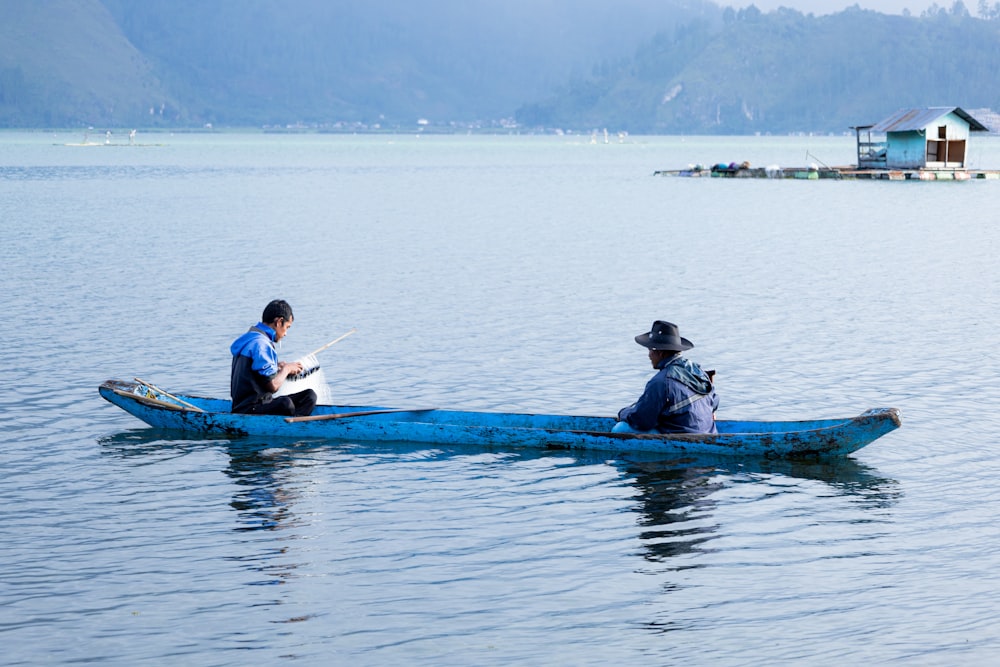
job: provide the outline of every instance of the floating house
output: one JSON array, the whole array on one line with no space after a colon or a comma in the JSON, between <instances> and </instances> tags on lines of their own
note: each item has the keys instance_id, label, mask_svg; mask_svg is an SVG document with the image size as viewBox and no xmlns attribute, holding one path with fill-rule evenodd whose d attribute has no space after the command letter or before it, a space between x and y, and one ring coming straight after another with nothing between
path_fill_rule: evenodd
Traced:
<instances>
[{"instance_id":1,"label":"floating house","mask_svg":"<svg viewBox=\"0 0 1000 667\"><path fill-rule=\"evenodd\" d=\"M876 124L856 127L857 143L858 169L893 170L964 170L966 166L967 145L971 132L989 132L988 128L959 107L928 107L902 110Z\"/></svg>"},{"instance_id":2,"label":"floating house","mask_svg":"<svg viewBox=\"0 0 1000 667\"><path fill-rule=\"evenodd\" d=\"M857 166L831 166L811 164L805 167L752 167L747 163L718 164L710 168L692 164L688 169L658 170L653 174L692 177L828 179L959 181L985 179L1000 180L1000 170L967 167L968 143L972 132L990 132L990 128L959 107L927 107L901 110L877 124L854 127L857 139Z\"/></svg>"}]
</instances>

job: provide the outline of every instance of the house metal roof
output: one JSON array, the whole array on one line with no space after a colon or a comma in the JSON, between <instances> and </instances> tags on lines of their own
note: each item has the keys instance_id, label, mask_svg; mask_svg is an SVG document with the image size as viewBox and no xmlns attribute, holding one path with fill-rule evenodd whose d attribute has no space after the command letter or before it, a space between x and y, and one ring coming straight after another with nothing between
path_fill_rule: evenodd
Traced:
<instances>
[{"instance_id":1,"label":"house metal roof","mask_svg":"<svg viewBox=\"0 0 1000 667\"><path fill-rule=\"evenodd\" d=\"M962 109L957 107L928 107L924 108L903 109L871 127L871 131L882 133L921 130L932 124L940 118L953 112L970 125L970 131L988 131L987 127L982 124Z\"/></svg>"}]
</instances>

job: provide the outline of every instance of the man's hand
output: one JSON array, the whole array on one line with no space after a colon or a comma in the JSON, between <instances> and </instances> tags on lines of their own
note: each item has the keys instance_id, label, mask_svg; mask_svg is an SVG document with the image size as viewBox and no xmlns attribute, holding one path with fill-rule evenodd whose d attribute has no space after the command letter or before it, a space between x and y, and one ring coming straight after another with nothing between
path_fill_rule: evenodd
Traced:
<instances>
[{"instance_id":1,"label":"man's hand","mask_svg":"<svg viewBox=\"0 0 1000 667\"><path fill-rule=\"evenodd\" d=\"M283 373L283 377L300 373L304 370L302 364L299 362L288 362L278 361L279 375Z\"/></svg>"},{"instance_id":2,"label":"man's hand","mask_svg":"<svg viewBox=\"0 0 1000 667\"><path fill-rule=\"evenodd\" d=\"M293 375L302 372L304 366L299 362L288 362L278 361L278 373L270 379L268 389L272 393L278 391L289 375Z\"/></svg>"}]
</instances>

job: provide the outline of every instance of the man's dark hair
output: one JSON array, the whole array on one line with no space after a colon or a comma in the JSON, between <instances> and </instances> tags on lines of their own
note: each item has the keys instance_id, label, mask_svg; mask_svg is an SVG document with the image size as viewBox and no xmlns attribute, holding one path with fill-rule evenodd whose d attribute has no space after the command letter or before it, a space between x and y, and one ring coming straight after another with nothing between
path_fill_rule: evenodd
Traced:
<instances>
[{"instance_id":1,"label":"man's dark hair","mask_svg":"<svg viewBox=\"0 0 1000 667\"><path fill-rule=\"evenodd\" d=\"M264 323L270 323L275 321L280 318L290 321L294 319L291 306L284 300L277 299L268 303L263 312L261 320Z\"/></svg>"}]
</instances>

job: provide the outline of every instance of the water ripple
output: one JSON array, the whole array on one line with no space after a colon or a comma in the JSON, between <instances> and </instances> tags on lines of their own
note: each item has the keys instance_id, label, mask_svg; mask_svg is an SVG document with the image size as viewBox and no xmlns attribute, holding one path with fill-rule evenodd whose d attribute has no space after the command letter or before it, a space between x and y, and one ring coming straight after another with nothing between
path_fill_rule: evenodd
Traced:
<instances>
[{"instance_id":1,"label":"water ripple","mask_svg":"<svg viewBox=\"0 0 1000 667\"><path fill-rule=\"evenodd\" d=\"M0 171L0 206L8 313L0 328L13 362L28 368L0 393L4 514L0 521L0 627L6 664L314 664L501 665L714 664L986 664L999 650L995 521L1000 495L994 476L999 409L995 273L996 226L989 216L997 184L737 182L649 177L674 155L783 151L787 163L820 144L833 153L852 146L841 138L650 138L608 147L566 138L263 137L215 135L172 138L149 150L87 151L6 137ZM298 317L280 355L293 359L354 326L360 331L320 357L335 397L356 403L610 415L636 398L651 370L632 337L656 318L673 318L697 345L690 356L718 370L722 418L844 417L881 404L903 408L904 428L835 464L743 461L255 438L187 438L146 428L96 395L101 380L141 376L170 389L225 396L230 343L272 295L292 299ZM277 271L260 270L261 238L289 251Z\"/></svg>"}]
</instances>

